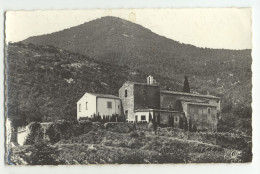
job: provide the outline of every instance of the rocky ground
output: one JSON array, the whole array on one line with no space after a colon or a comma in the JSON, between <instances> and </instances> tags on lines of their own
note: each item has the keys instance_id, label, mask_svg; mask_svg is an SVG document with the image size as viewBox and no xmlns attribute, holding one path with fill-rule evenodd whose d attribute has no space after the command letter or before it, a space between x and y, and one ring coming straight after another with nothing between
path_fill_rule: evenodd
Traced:
<instances>
[{"instance_id":1,"label":"rocky ground","mask_svg":"<svg viewBox=\"0 0 260 174\"><path fill-rule=\"evenodd\" d=\"M78 164L82 165L89 164L122 164L177 163L219 163L242 162L247 162L251 161L251 149L248 150L247 145L243 144L242 140L248 138L237 135L230 135L218 133L187 133L169 128L160 129L157 135L152 130L137 130L128 132L124 131L118 132L118 126L114 129L110 125L110 129L101 128L94 131L91 130L87 133L61 140L55 143L38 143L30 145L14 147L10 152L10 160L13 164L24 165L52 164L55 165L73 165ZM240 143L242 146L228 145L228 140L224 140L226 136L231 138L228 138L235 143L232 144ZM217 138L213 141L214 137L221 137L222 141Z\"/></svg>"}]
</instances>

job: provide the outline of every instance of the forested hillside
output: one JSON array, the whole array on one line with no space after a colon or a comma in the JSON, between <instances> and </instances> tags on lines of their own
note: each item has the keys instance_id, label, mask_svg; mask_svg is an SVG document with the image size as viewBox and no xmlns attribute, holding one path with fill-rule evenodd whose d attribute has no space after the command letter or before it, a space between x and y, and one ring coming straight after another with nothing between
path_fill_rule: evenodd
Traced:
<instances>
[{"instance_id":1,"label":"forested hillside","mask_svg":"<svg viewBox=\"0 0 260 174\"><path fill-rule=\"evenodd\" d=\"M146 82L146 74L136 71L131 70L126 66L119 66L106 63L98 62L86 56L69 52L64 50L48 46L35 46L31 44L27 45L21 44L9 44L7 51L7 75L8 117L17 120L18 125L26 124L31 121L38 120L49 120L64 119L71 120L76 119L76 103L81 96L86 92L93 92L118 95L118 90L126 80L141 82ZM182 89L179 85L174 83L171 79L157 76L154 77L160 80L162 87L174 89Z\"/></svg>"},{"instance_id":2,"label":"forested hillside","mask_svg":"<svg viewBox=\"0 0 260 174\"><path fill-rule=\"evenodd\" d=\"M118 90L126 80L140 82L145 82L148 74L143 73L135 70L132 70L126 66L119 66L107 63L98 62L86 56L74 53L50 46L36 46L32 44L27 45L21 44L9 44L7 51L7 99L8 117L12 119L17 126L27 124L32 121L47 121L61 119L72 120L76 119L76 103L81 96L86 92L92 92L118 95ZM219 93L213 86L211 91L215 90L216 95L222 97L222 119L221 129L225 131L233 130L246 132L251 135L251 117L252 111L250 106L246 105L251 103L233 105L227 102L230 100L228 91L223 91L226 93ZM155 79L160 83L161 88L178 91L182 91L182 84L175 80L155 75ZM249 93L248 89L241 86L241 90L237 91L237 97L241 97L239 93ZM196 92L208 86L206 79L200 88ZM198 81L190 80L191 87Z\"/></svg>"},{"instance_id":3,"label":"forested hillside","mask_svg":"<svg viewBox=\"0 0 260 174\"><path fill-rule=\"evenodd\" d=\"M77 53L90 56L96 60L124 66L125 65L129 66L132 70L137 70L154 75L158 74L164 77L168 77L174 80L182 86L183 80L183 76L187 75L191 84L191 91L205 94L209 92L214 95L226 98L222 101L224 105L231 105L234 107L241 104L245 105L249 107L251 103L251 90L252 86L251 81L251 65L252 61L251 54L251 50L229 50L219 49L199 48L191 45L183 44L156 34L140 25L115 17L102 17L102 18L91 21L78 26L74 27L50 34L31 37L21 42L28 43L32 43L38 45L51 45Z\"/></svg>"}]
</instances>

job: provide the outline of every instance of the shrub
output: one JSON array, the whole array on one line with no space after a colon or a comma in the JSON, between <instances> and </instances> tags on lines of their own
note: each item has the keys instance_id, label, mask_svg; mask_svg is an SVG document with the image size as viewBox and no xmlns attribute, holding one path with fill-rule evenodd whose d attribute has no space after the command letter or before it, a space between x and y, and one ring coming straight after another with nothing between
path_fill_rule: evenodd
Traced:
<instances>
[{"instance_id":1,"label":"shrub","mask_svg":"<svg viewBox=\"0 0 260 174\"><path fill-rule=\"evenodd\" d=\"M92 128L93 124L93 122L89 120L81 120L83 121L79 121L79 131L78 135L80 135L84 133L88 133Z\"/></svg>"},{"instance_id":2,"label":"shrub","mask_svg":"<svg viewBox=\"0 0 260 174\"><path fill-rule=\"evenodd\" d=\"M115 122L117 123L113 122L108 122L110 123L105 123L104 125L106 129L113 132L122 133L128 133L135 130L135 124L129 123Z\"/></svg>"},{"instance_id":3,"label":"shrub","mask_svg":"<svg viewBox=\"0 0 260 174\"><path fill-rule=\"evenodd\" d=\"M139 136L138 132L134 131L129 134L131 138L132 137L139 137Z\"/></svg>"},{"instance_id":4,"label":"shrub","mask_svg":"<svg viewBox=\"0 0 260 174\"><path fill-rule=\"evenodd\" d=\"M127 144L126 143L122 141L122 142L119 143L119 146L122 147L127 147Z\"/></svg>"},{"instance_id":5,"label":"shrub","mask_svg":"<svg viewBox=\"0 0 260 174\"><path fill-rule=\"evenodd\" d=\"M114 143L110 140L106 140L106 142L105 140L103 144L107 146L110 146Z\"/></svg>"},{"instance_id":6,"label":"shrub","mask_svg":"<svg viewBox=\"0 0 260 174\"><path fill-rule=\"evenodd\" d=\"M41 130L40 131L41 127L41 124L38 122L33 122L29 124L28 127L28 128L30 132L27 137L25 141L25 144L30 145L28 144L33 144L35 143L43 138L43 134Z\"/></svg>"},{"instance_id":7,"label":"shrub","mask_svg":"<svg viewBox=\"0 0 260 174\"><path fill-rule=\"evenodd\" d=\"M123 154L118 157L119 158L115 160L115 163L124 164L141 164L145 163L144 158L145 154L142 151L136 150L132 151L131 151L127 153Z\"/></svg>"},{"instance_id":8,"label":"shrub","mask_svg":"<svg viewBox=\"0 0 260 174\"><path fill-rule=\"evenodd\" d=\"M137 139L133 139L128 142L128 147L131 148L137 148L142 147L142 143Z\"/></svg>"},{"instance_id":9,"label":"shrub","mask_svg":"<svg viewBox=\"0 0 260 174\"><path fill-rule=\"evenodd\" d=\"M251 162L252 160L253 155L252 152L252 142L249 142L245 148L243 149L242 150L242 151L239 158L241 161L242 162Z\"/></svg>"},{"instance_id":10,"label":"shrub","mask_svg":"<svg viewBox=\"0 0 260 174\"><path fill-rule=\"evenodd\" d=\"M142 132L140 132L140 136L145 136L145 134L142 130Z\"/></svg>"},{"instance_id":11,"label":"shrub","mask_svg":"<svg viewBox=\"0 0 260 174\"><path fill-rule=\"evenodd\" d=\"M53 147L49 144L43 141L41 141L34 144L31 149L31 153L28 157L27 155L26 161L27 161L29 165L55 165L62 164L65 162L61 161L57 161L55 160L58 155L58 151L57 147Z\"/></svg>"}]
</instances>

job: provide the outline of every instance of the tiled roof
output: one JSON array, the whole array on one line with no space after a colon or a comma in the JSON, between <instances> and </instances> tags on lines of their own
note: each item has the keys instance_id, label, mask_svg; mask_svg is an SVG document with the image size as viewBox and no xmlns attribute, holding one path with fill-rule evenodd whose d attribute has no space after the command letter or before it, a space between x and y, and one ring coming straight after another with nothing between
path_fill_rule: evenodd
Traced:
<instances>
[{"instance_id":1,"label":"tiled roof","mask_svg":"<svg viewBox=\"0 0 260 174\"><path fill-rule=\"evenodd\" d=\"M121 99L118 97L113 95L107 94L103 94L93 93L89 93L97 97L102 98L108 98L117 99Z\"/></svg>"},{"instance_id":2,"label":"tiled roof","mask_svg":"<svg viewBox=\"0 0 260 174\"><path fill-rule=\"evenodd\" d=\"M215 105L211 105L207 103L203 103L189 102L182 102L182 104L186 103L184 104L196 105L205 106L209 106L218 107Z\"/></svg>"},{"instance_id":3,"label":"tiled roof","mask_svg":"<svg viewBox=\"0 0 260 174\"><path fill-rule=\"evenodd\" d=\"M125 83L131 84L142 85L156 86L158 86L160 85L156 83L154 84L150 84L137 82L126 81Z\"/></svg>"},{"instance_id":4,"label":"tiled roof","mask_svg":"<svg viewBox=\"0 0 260 174\"><path fill-rule=\"evenodd\" d=\"M159 91L162 93L171 94L181 95L192 96L205 98L220 99L220 98L215 96L209 95L194 94L190 93L178 92L172 91L163 90Z\"/></svg>"}]
</instances>

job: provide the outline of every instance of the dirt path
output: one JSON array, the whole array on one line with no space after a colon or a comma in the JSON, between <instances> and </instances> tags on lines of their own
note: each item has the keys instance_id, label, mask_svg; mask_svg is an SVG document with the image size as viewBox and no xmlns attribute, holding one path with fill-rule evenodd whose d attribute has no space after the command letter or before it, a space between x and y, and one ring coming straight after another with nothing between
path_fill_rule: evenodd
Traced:
<instances>
[{"instance_id":1,"label":"dirt path","mask_svg":"<svg viewBox=\"0 0 260 174\"><path fill-rule=\"evenodd\" d=\"M174 137L160 136L159 137L166 139L176 140L182 142L188 142L192 143L205 145L213 147L220 147L222 146L212 144L199 141L194 140L182 139L176 138Z\"/></svg>"}]
</instances>

